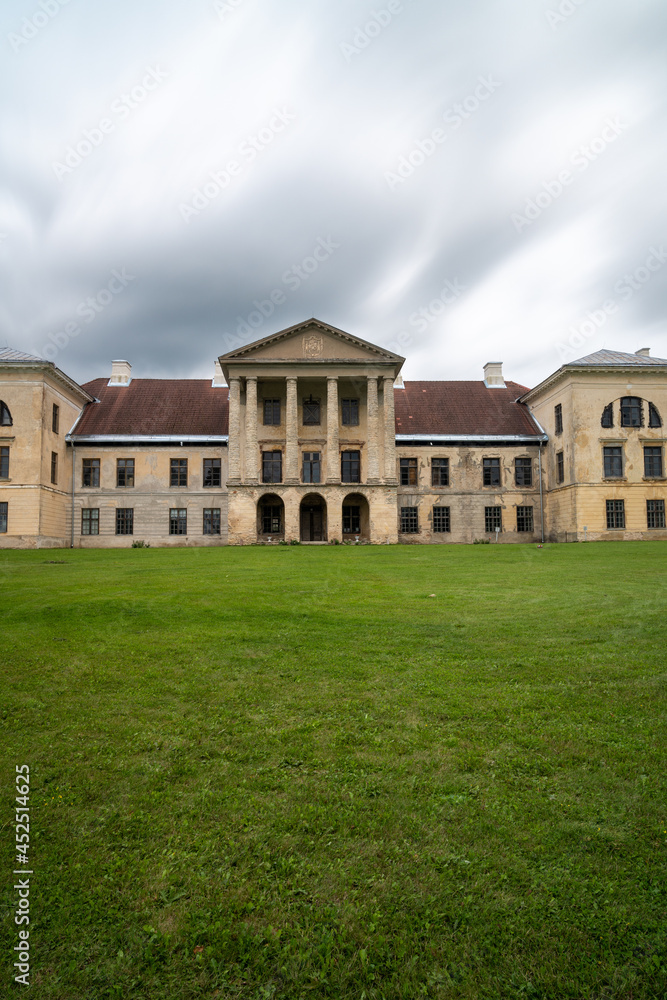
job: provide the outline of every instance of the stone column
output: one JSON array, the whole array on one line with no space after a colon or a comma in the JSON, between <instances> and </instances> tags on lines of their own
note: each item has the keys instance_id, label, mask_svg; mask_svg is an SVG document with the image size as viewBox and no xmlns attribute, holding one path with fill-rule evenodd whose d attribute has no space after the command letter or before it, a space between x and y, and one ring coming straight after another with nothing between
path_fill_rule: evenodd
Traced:
<instances>
[{"instance_id":1,"label":"stone column","mask_svg":"<svg viewBox=\"0 0 667 1000\"><path fill-rule=\"evenodd\" d=\"M340 483L341 476L339 446L338 383L336 376L328 376L327 381L327 472L326 483Z\"/></svg>"},{"instance_id":2,"label":"stone column","mask_svg":"<svg viewBox=\"0 0 667 1000\"><path fill-rule=\"evenodd\" d=\"M384 376L383 381L384 440L384 479L386 483L394 485L397 481L396 468L395 431L395 418L393 378Z\"/></svg>"},{"instance_id":3,"label":"stone column","mask_svg":"<svg viewBox=\"0 0 667 1000\"><path fill-rule=\"evenodd\" d=\"M367 469L367 483L372 484L380 483L379 470L378 414L378 382L376 377L368 376L367 381L367 424L368 428L367 447L368 458Z\"/></svg>"},{"instance_id":4,"label":"stone column","mask_svg":"<svg viewBox=\"0 0 667 1000\"><path fill-rule=\"evenodd\" d=\"M298 412L297 389L297 377L286 377L286 443L284 481L289 484L295 484L299 482L298 454Z\"/></svg>"},{"instance_id":5,"label":"stone column","mask_svg":"<svg viewBox=\"0 0 667 1000\"><path fill-rule=\"evenodd\" d=\"M258 482L258 446L257 423L257 377L249 375L246 379L245 443L245 474L244 481L254 485Z\"/></svg>"},{"instance_id":6,"label":"stone column","mask_svg":"<svg viewBox=\"0 0 667 1000\"><path fill-rule=\"evenodd\" d=\"M240 413L240 378L236 376L230 376L229 383L229 419L228 442L228 483L240 483L241 479L240 468L240 432L241 428Z\"/></svg>"}]
</instances>

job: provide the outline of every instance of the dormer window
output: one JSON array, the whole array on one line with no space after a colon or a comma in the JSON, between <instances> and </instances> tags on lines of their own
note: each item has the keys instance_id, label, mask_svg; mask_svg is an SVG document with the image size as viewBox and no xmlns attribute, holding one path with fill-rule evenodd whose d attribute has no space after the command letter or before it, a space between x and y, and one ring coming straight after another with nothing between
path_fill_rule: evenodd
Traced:
<instances>
[{"instance_id":1,"label":"dormer window","mask_svg":"<svg viewBox=\"0 0 667 1000\"><path fill-rule=\"evenodd\" d=\"M613 405L611 403L604 407L601 420L601 426L604 428L613 428Z\"/></svg>"},{"instance_id":2,"label":"dormer window","mask_svg":"<svg viewBox=\"0 0 667 1000\"><path fill-rule=\"evenodd\" d=\"M662 421L659 413L657 409L654 404L649 402L648 406L649 416L648 422L648 426L654 428L658 428L662 426Z\"/></svg>"},{"instance_id":3,"label":"dormer window","mask_svg":"<svg viewBox=\"0 0 667 1000\"><path fill-rule=\"evenodd\" d=\"M13 422L10 411L4 401L0 401L0 426L12 426Z\"/></svg>"},{"instance_id":4,"label":"dormer window","mask_svg":"<svg viewBox=\"0 0 667 1000\"><path fill-rule=\"evenodd\" d=\"M642 400L638 397L621 397L621 427L639 427L643 426Z\"/></svg>"}]
</instances>

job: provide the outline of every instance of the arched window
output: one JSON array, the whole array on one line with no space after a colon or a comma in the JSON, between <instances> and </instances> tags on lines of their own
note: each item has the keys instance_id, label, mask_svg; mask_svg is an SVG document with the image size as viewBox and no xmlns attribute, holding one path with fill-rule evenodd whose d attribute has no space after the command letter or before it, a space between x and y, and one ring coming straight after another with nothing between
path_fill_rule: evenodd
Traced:
<instances>
[{"instance_id":1,"label":"arched window","mask_svg":"<svg viewBox=\"0 0 667 1000\"><path fill-rule=\"evenodd\" d=\"M604 407L601 420L601 426L604 428L609 428L613 427L613 405L611 403Z\"/></svg>"},{"instance_id":2,"label":"arched window","mask_svg":"<svg viewBox=\"0 0 667 1000\"><path fill-rule=\"evenodd\" d=\"M4 401L0 401L0 426L12 426L13 423L10 411Z\"/></svg>"},{"instance_id":3,"label":"arched window","mask_svg":"<svg viewBox=\"0 0 667 1000\"><path fill-rule=\"evenodd\" d=\"M642 399L638 397L623 397L621 400L621 427L639 427L643 426Z\"/></svg>"},{"instance_id":4,"label":"arched window","mask_svg":"<svg viewBox=\"0 0 667 1000\"><path fill-rule=\"evenodd\" d=\"M662 426L662 421L659 413L657 409L653 403L649 402L648 406L649 408L649 419L648 423L649 427L657 428Z\"/></svg>"}]
</instances>

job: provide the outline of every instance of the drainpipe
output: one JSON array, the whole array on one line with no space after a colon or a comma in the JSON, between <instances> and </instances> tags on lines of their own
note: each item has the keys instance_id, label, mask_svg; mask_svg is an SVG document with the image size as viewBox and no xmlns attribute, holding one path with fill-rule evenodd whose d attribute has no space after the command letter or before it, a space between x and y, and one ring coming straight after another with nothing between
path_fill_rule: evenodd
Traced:
<instances>
[{"instance_id":1,"label":"drainpipe","mask_svg":"<svg viewBox=\"0 0 667 1000\"><path fill-rule=\"evenodd\" d=\"M539 474L540 488L540 501L541 523L541 542L544 543L544 516L543 493L543 488L542 465L541 455L543 442L540 441L538 453Z\"/></svg>"},{"instance_id":2,"label":"drainpipe","mask_svg":"<svg viewBox=\"0 0 667 1000\"><path fill-rule=\"evenodd\" d=\"M72 485L71 492L72 496L71 507L71 537L70 548L74 548L74 537L75 497L75 477L76 469L75 446L72 442Z\"/></svg>"}]
</instances>

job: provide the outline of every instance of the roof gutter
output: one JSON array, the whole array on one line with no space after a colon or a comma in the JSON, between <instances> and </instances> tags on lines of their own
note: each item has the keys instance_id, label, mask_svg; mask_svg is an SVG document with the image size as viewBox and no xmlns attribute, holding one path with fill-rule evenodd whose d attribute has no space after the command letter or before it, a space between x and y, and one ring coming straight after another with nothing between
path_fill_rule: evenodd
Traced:
<instances>
[{"instance_id":1,"label":"roof gutter","mask_svg":"<svg viewBox=\"0 0 667 1000\"><path fill-rule=\"evenodd\" d=\"M541 427L542 435L522 435L514 434L492 435L450 434L395 434L396 443L412 441L417 442L421 441L432 443L490 443L507 442L521 444L537 444L548 441L548 436Z\"/></svg>"},{"instance_id":2,"label":"roof gutter","mask_svg":"<svg viewBox=\"0 0 667 1000\"><path fill-rule=\"evenodd\" d=\"M228 443L228 435L194 435L180 434L161 435L101 434L81 435L69 433L66 437L67 443L80 444L186 444L215 445Z\"/></svg>"}]
</instances>

